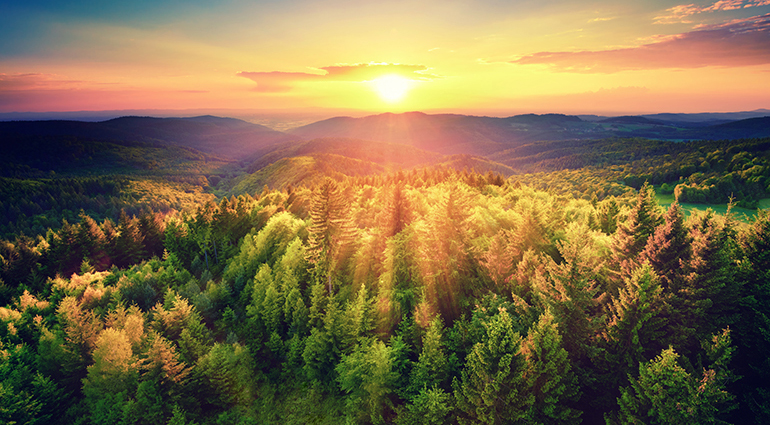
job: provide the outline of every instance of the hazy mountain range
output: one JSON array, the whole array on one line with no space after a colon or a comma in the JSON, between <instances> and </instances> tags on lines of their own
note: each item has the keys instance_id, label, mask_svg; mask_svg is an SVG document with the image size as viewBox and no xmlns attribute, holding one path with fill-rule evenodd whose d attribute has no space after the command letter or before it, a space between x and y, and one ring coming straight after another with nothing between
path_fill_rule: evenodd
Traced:
<instances>
[{"instance_id":1,"label":"hazy mountain range","mask_svg":"<svg viewBox=\"0 0 770 425\"><path fill-rule=\"evenodd\" d=\"M57 163L64 158L75 158L74 167L84 168L102 166L105 156L93 156L96 151L111 150L117 153L109 157L115 168L125 167L125 145L153 147L154 156L173 158L181 155L172 149L185 149L184 157L198 152L202 161L221 161L239 164L247 175L265 170L247 186L252 188L262 184L284 184L300 181L319 171L349 174L366 174L440 163L453 167L492 171L506 175L529 170L531 164L558 160L565 164L591 141L621 138L643 138L672 141L737 139L742 138L770 137L770 110L726 114L665 114L612 117L525 114L503 118L414 112L399 114L388 113L357 118L341 117L327 119L282 132L238 119L207 116L180 118L124 117L97 122L71 121L0 121L0 137L5 153L0 165L11 166L26 164L39 171L58 170ZM134 153L127 165L142 163L135 158L143 155ZM602 147L592 142L593 152L601 152Z\"/></svg>"}]
</instances>

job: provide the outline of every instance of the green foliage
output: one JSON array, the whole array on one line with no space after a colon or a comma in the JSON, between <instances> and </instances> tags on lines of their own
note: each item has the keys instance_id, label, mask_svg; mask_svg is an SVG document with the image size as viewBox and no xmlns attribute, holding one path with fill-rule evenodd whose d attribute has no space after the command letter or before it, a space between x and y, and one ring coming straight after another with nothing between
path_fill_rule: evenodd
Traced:
<instances>
[{"instance_id":1,"label":"green foliage","mask_svg":"<svg viewBox=\"0 0 770 425\"><path fill-rule=\"evenodd\" d=\"M694 377L677 363L679 356L672 348L662 350L660 355L648 363L642 362L639 366L639 378L630 378L631 386L622 388L618 403L620 407L617 423L624 424L634 424L639 423L658 424L718 423L718 415L726 413L734 407L730 403L734 397L725 390L724 370L704 369L701 378ZM717 347L713 349L722 352L715 364L721 369L730 358L729 349L725 350L725 343L729 345L729 336L725 339L715 338Z\"/></svg>"},{"instance_id":2,"label":"green foliage","mask_svg":"<svg viewBox=\"0 0 770 425\"><path fill-rule=\"evenodd\" d=\"M399 414L395 421L396 425L419 425L423 424L432 425L440 425L445 423L452 410L451 400L452 395L446 392L442 389L434 386L430 388L423 388Z\"/></svg>"},{"instance_id":3,"label":"green foliage","mask_svg":"<svg viewBox=\"0 0 770 425\"><path fill-rule=\"evenodd\" d=\"M542 424L571 423L579 423L581 412L569 407L569 403L579 400L577 377L572 370L567 351L562 346L562 339L557 328L554 318L550 311L546 311L540 318L537 324L531 329L527 338L522 341L521 351L526 363L523 376L525 386L534 397L534 401L527 413L527 422Z\"/></svg>"},{"instance_id":4,"label":"green foliage","mask_svg":"<svg viewBox=\"0 0 770 425\"><path fill-rule=\"evenodd\" d=\"M457 418L460 423L477 424L524 423L529 408L534 402L534 395L526 391L524 372L525 364L520 352L521 336L513 330L510 314L503 309L487 323L485 341L476 343L466 359L466 363L459 378L453 381L453 389L458 408L463 414Z\"/></svg>"},{"instance_id":5,"label":"green foliage","mask_svg":"<svg viewBox=\"0 0 770 425\"><path fill-rule=\"evenodd\" d=\"M364 341L356 346L350 355L343 355L336 368L337 378L341 389L347 393L346 405L348 412L348 416L357 422L361 420L375 424L385 423L384 415L390 407L388 397L396 380L396 375L393 371L392 358L392 348L377 340L369 342Z\"/></svg>"},{"instance_id":6,"label":"green foliage","mask_svg":"<svg viewBox=\"0 0 770 425\"><path fill-rule=\"evenodd\" d=\"M743 228L731 218L710 213L685 218L676 203L662 214L648 185L631 197L598 189L593 199L577 199L500 178L438 166L386 175L363 175L320 182L316 189L296 188L205 202L183 214L129 210L101 222L85 212L45 236L0 242L0 414L5 422L116 423L405 423L595 423L604 417L615 422L680 420L761 423L769 411L768 351L770 216L761 212L753 225Z\"/></svg>"}]
</instances>

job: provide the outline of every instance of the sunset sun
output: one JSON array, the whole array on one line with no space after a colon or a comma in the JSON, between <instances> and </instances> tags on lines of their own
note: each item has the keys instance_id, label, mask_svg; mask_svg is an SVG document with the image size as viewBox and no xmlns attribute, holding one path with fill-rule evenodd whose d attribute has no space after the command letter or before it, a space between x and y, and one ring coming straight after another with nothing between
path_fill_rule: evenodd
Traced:
<instances>
[{"instance_id":1,"label":"sunset sun","mask_svg":"<svg viewBox=\"0 0 770 425\"><path fill-rule=\"evenodd\" d=\"M406 78L396 75L387 75L378 78L372 81L373 88L384 101L391 103L395 103L403 100L406 95L411 88L412 84L412 81Z\"/></svg>"}]
</instances>

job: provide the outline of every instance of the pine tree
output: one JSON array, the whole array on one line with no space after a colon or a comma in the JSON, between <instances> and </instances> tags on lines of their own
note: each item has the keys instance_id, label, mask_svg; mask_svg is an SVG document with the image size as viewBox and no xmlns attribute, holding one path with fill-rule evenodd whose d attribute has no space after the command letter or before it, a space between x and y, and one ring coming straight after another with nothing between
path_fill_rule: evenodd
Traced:
<instances>
[{"instance_id":1,"label":"pine tree","mask_svg":"<svg viewBox=\"0 0 770 425\"><path fill-rule=\"evenodd\" d=\"M656 228L653 235L648 239L645 248L641 254L642 261L647 261L660 278L661 287L676 290L682 279L683 270L690 258L690 247L692 240L687 229L684 224L684 216L679 203L675 201L669 208L664 218L665 222Z\"/></svg>"},{"instance_id":2,"label":"pine tree","mask_svg":"<svg viewBox=\"0 0 770 425\"><path fill-rule=\"evenodd\" d=\"M461 414L457 419L460 424L490 424L525 423L527 413L534 401L534 395L527 392L524 375L525 365L524 360L520 353L521 338L518 333L514 332L510 315L503 310L493 317L487 325L485 338L474 346L467 356L465 365L461 372L460 379L455 378L453 382L454 395Z\"/></svg>"},{"instance_id":3,"label":"pine tree","mask_svg":"<svg viewBox=\"0 0 770 425\"><path fill-rule=\"evenodd\" d=\"M385 208L385 221L380 225L383 229L385 237L391 237L401 232L412 220L411 206L404 189L404 184L402 180L398 180L394 186L391 198Z\"/></svg>"},{"instance_id":4,"label":"pine tree","mask_svg":"<svg viewBox=\"0 0 770 425\"><path fill-rule=\"evenodd\" d=\"M719 416L735 408L731 401L735 398L724 389L730 379L729 372L725 368L731 357L729 331L726 338L715 336L713 346L708 350L716 368L703 370L700 378L693 376L678 364L679 354L671 347L662 351L659 356L649 362L639 363L639 378L630 377L630 387L623 387L618 402L620 409L616 417L612 415L608 416L608 423L631 424L678 424L682 425L712 423L720 423Z\"/></svg>"},{"instance_id":5,"label":"pine tree","mask_svg":"<svg viewBox=\"0 0 770 425\"><path fill-rule=\"evenodd\" d=\"M619 224L615 234L612 249L615 262L625 276L629 276L639 264L638 256L644 249L650 236L654 234L655 230L662 220L652 187L646 182L639 191L636 203L630 212L625 223Z\"/></svg>"},{"instance_id":6,"label":"pine tree","mask_svg":"<svg viewBox=\"0 0 770 425\"><path fill-rule=\"evenodd\" d=\"M579 398L579 393L576 376L574 372L566 350L562 346L562 339L553 316L547 309L521 344L521 352L525 361L525 369L522 377L526 386L534 397L534 401L527 414L527 419L530 423L551 424L579 423L581 412L568 406L569 403L576 402Z\"/></svg>"},{"instance_id":7,"label":"pine tree","mask_svg":"<svg viewBox=\"0 0 770 425\"><path fill-rule=\"evenodd\" d=\"M445 387L448 374L448 362L442 340L444 330L442 320L439 316L434 317L426 331L422 341L422 349L419 355L418 360L412 369L410 386L412 391L416 393L426 388Z\"/></svg>"},{"instance_id":8,"label":"pine tree","mask_svg":"<svg viewBox=\"0 0 770 425\"><path fill-rule=\"evenodd\" d=\"M742 382L742 403L751 410L755 417L745 417L746 421L753 420L756 424L770 422L770 358L768 354L770 350L770 213L761 209L749 229L741 234L740 244L745 260L740 262L741 270L739 277L745 282L740 293L740 317L735 326L735 337L738 350L736 354L737 373L743 376Z\"/></svg>"},{"instance_id":9,"label":"pine tree","mask_svg":"<svg viewBox=\"0 0 770 425\"><path fill-rule=\"evenodd\" d=\"M397 377L393 371L392 348L387 346L381 341L375 339L370 342L362 341L350 355L343 355L336 367L337 377L341 389L347 393L346 408L349 418L357 422L361 420L367 420L373 424L381 424L386 423L383 416L389 404L387 397L391 392Z\"/></svg>"},{"instance_id":10,"label":"pine tree","mask_svg":"<svg viewBox=\"0 0 770 425\"><path fill-rule=\"evenodd\" d=\"M146 257L146 253L144 245L144 237L138 225L136 217L130 219L124 210L121 210L120 218L118 222L117 233L112 253L112 257L115 264L119 267L126 267L137 263L142 259Z\"/></svg>"},{"instance_id":11,"label":"pine tree","mask_svg":"<svg viewBox=\"0 0 770 425\"><path fill-rule=\"evenodd\" d=\"M514 261L521 259L520 245L516 240L516 236L511 232L505 229L502 229L492 237L489 247L483 255L481 259L481 264L486 270L497 288L503 288L506 283L513 274Z\"/></svg>"},{"instance_id":12,"label":"pine tree","mask_svg":"<svg viewBox=\"0 0 770 425\"><path fill-rule=\"evenodd\" d=\"M348 204L342 191L334 180L327 178L314 194L310 215L312 223L309 232L308 260L314 267L315 278L325 282L329 295L333 292L332 282L336 270L340 265L346 252L354 238L355 233L348 216Z\"/></svg>"},{"instance_id":13,"label":"pine tree","mask_svg":"<svg viewBox=\"0 0 770 425\"><path fill-rule=\"evenodd\" d=\"M635 371L639 363L647 361L662 350L666 335L667 311L658 277L648 264L644 264L633 272L631 276L624 279L624 286L620 288L618 294L613 296L609 305L609 319L603 335L605 344L605 358L603 380L604 395L611 395L607 388L616 390L622 382L626 382L626 376Z\"/></svg>"}]
</instances>

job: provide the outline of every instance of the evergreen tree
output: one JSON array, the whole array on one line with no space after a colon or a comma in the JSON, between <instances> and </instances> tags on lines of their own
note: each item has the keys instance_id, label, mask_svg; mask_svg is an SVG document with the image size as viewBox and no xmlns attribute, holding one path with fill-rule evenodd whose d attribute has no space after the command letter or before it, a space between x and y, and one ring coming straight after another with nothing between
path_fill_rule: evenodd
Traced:
<instances>
[{"instance_id":1,"label":"evergreen tree","mask_svg":"<svg viewBox=\"0 0 770 425\"><path fill-rule=\"evenodd\" d=\"M635 371L639 364L647 361L661 351L667 335L666 329L668 308L664 301L658 277L648 264L644 264L633 272L631 276L624 279L624 284L608 305L609 310L608 321L604 334L605 350L605 359L595 363L601 367L598 385L599 389L598 394L604 408L610 405L618 395L617 390L629 374Z\"/></svg>"},{"instance_id":2,"label":"evergreen tree","mask_svg":"<svg viewBox=\"0 0 770 425\"><path fill-rule=\"evenodd\" d=\"M534 401L534 395L528 392L524 376L525 362L520 353L521 336L513 328L510 314L503 310L494 316L487 324L485 337L482 342L476 343L466 358L466 362L459 379L455 378L453 382L454 394L460 414L457 419L460 424L492 424L525 423L527 414Z\"/></svg>"},{"instance_id":3,"label":"evergreen tree","mask_svg":"<svg viewBox=\"0 0 770 425\"><path fill-rule=\"evenodd\" d=\"M577 401L580 395L577 384L577 380L568 357L568 353L562 346L562 339L557 328L553 315L547 310L540 318L538 322L521 343L521 352L525 361L525 368L523 378L528 392L534 396L534 400L527 413L527 422L541 424L552 424L579 423L581 412L570 407L569 404Z\"/></svg>"},{"instance_id":4,"label":"evergreen tree","mask_svg":"<svg viewBox=\"0 0 770 425\"><path fill-rule=\"evenodd\" d=\"M618 402L620 410L617 416L608 415L608 423L631 424L667 424L720 423L719 416L733 409L732 401L734 397L724 389L728 381L724 367L730 361L731 350L725 350L730 343L728 338L715 338L715 343L711 352L716 354L715 364L719 368L711 369L704 369L700 378L694 377L678 364L679 355L671 348L663 350L659 356L649 362L639 363L639 378L630 377L631 386L622 388Z\"/></svg>"},{"instance_id":5,"label":"evergreen tree","mask_svg":"<svg viewBox=\"0 0 770 425\"><path fill-rule=\"evenodd\" d=\"M737 349L737 373L743 376L741 389L743 406L742 411L750 410L754 415L741 415L747 423L750 421L758 424L770 421L770 358L768 354L770 350L770 213L760 209L755 220L746 232L741 234L740 243L745 260L740 263L741 269L740 278L744 280L740 301L740 319L736 325L735 334Z\"/></svg>"},{"instance_id":6,"label":"evergreen tree","mask_svg":"<svg viewBox=\"0 0 770 425\"><path fill-rule=\"evenodd\" d=\"M680 205L675 201L669 208L664 217L664 223L657 227L652 235L648 239L645 247L641 254L641 261L647 261L660 278L661 287L676 291L681 285L682 275L690 258L690 246L692 241L688 231L684 224L684 216Z\"/></svg>"},{"instance_id":7,"label":"evergreen tree","mask_svg":"<svg viewBox=\"0 0 770 425\"><path fill-rule=\"evenodd\" d=\"M380 341L375 339L370 342L362 341L350 355L343 355L340 361L336 367L337 377L341 389L347 393L346 407L349 417L355 421L364 419L374 424L385 424L384 414L389 405L387 397L392 391L392 387L397 378L392 369L392 349Z\"/></svg>"},{"instance_id":8,"label":"evergreen tree","mask_svg":"<svg viewBox=\"0 0 770 425\"><path fill-rule=\"evenodd\" d=\"M315 278L324 282L328 292L332 294L332 284L335 271L340 266L349 244L353 241L354 231L348 216L348 203L342 191L334 180L327 178L314 194L313 201L309 214L312 222L309 232L308 260L314 267Z\"/></svg>"},{"instance_id":9,"label":"evergreen tree","mask_svg":"<svg viewBox=\"0 0 770 425\"><path fill-rule=\"evenodd\" d=\"M432 320L423 337L422 344L422 349L419 355L418 360L412 369L410 386L414 394L429 388L442 388L446 387L448 372L448 362L442 340L444 330L442 321L439 315Z\"/></svg>"},{"instance_id":10,"label":"evergreen tree","mask_svg":"<svg viewBox=\"0 0 770 425\"><path fill-rule=\"evenodd\" d=\"M136 218L129 218L124 209L122 210L118 221L117 234L111 255L114 263L119 267L126 267L138 263L141 259L146 257L146 253L144 245L144 237L139 226Z\"/></svg>"},{"instance_id":11,"label":"evergreen tree","mask_svg":"<svg viewBox=\"0 0 770 425\"><path fill-rule=\"evenodd\" d=\"M655 230L662 220L652 186L646 182L639 191L634 207L630 211L625 223L619 224L615 234L612 249L615 262L625 276L629 276L639 264L638 256L644 249L650 236L654 234Z\"/></svg>"}]
</instances>

